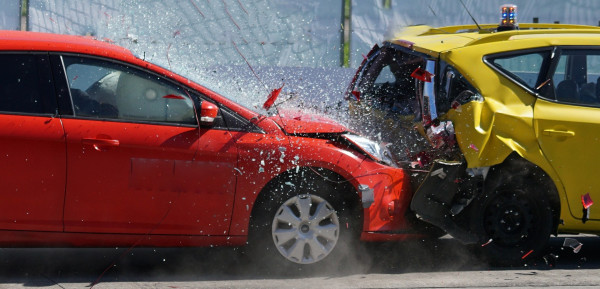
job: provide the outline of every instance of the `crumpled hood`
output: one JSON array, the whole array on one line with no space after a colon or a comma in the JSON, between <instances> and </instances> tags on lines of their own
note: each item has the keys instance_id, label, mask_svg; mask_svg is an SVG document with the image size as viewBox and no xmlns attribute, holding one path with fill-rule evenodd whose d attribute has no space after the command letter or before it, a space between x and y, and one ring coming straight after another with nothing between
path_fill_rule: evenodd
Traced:
<instances>
[{"instance_id":1,"label":"crumpled hood","mask_svg":"<svg viewBox=\"0 0 600 289\"><path fill-rule=\"evenodd\" d=\"M306 112L292 111L288 111L282 112L281 110L279 115L271 116L270 119L277 123L283 129L286 134L314 134L337 133L341 133L349 131L346 127L333 120L323 116L314 114L307 114Z\"/></svg>"}]
</instances>

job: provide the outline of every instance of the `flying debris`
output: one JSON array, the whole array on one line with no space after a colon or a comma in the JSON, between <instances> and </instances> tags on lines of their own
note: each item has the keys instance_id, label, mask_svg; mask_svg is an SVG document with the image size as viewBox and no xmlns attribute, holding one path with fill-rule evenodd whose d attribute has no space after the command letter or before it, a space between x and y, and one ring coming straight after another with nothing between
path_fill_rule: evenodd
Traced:
<instances>
[{"instance_id":1,"label":"flying debris","mask_svg":"<svg viewBox=\"0 0 600 289\"><path fill-rule=\"evenodd\" d=\"M569 238L565 238L564 242L563 243L563 247L568 247L572 248L574 253L579 253L583 245L583 244L576 240L577 239Z\"/></svg>"},{"instance_id":2,"label":"flying debris","mask_svg":"<svg viewBox=\"0 0 600 289\"><path fill-rule=\"evenodd\" d=\"M273 90L270 94L268 98L263 105L263 108L267 110L271 108L276 100L285 84L282 85L282 86L278 88Z\"/></svg>"},{"instance_id":3,"label":"flying debris","mask_svg":"<svg viewBox=\"0 0 600 289\"><path fill-rule=\"evenodd\" d=\"M590 215L590 211L589 208L593 205L593 201L589 193L585 193L587 194L581 196L581 199L583 207L582 213L583 211L582 221L584 224L588 220Z\"/></svg>"}]
</instances>

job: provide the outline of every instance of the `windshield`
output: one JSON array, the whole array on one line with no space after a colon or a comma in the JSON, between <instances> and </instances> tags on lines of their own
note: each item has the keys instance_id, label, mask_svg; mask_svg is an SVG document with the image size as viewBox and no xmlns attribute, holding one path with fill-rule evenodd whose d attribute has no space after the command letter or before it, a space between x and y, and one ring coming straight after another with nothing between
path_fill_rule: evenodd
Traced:
<instances>
[{"instance_id":1,"label":"windshield","mask_svg":"<svg viewBox=\"0 0 600 289\"><path fill-rule=\"evenodd\" d=\"M424 66L425 61L423 57L403 52L399 46L388 44L383 47L372 55L362 66L358 77L352 85L351 90L354 95L359 95L360 100L365 102L374 107L405 116L412 115L416 121L420 116L419 105L416 92L423 83L411 77L411 73L420 67Z\"/></svg>"},{"instance_id":2,"label":"windshield","mask_svg":"<svg viewBox=\"0 0 600 289\"><path fill-rule=\"evenodd\" d=\"M389 148L397 159L401 161L414 160L418 153L427 149L429 145L421 130L422 114L423 109L421 105L423 95L431 95L432 87L426 87L425 82L417 74L422 73L427 74L427 60L424 55L417 54L402 47L389 43L384 43L381 49L373 51L359 69L357 76L348 90L347 97L358 102L351 101L350 107L351 128L381 142L390 143Z\"/></svg>"}]
</instances>

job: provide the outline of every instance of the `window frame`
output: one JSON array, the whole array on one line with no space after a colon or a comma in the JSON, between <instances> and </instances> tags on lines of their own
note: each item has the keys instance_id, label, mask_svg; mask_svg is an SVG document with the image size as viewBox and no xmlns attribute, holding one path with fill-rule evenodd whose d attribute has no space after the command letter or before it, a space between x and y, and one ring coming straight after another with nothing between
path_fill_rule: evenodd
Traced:
<instances>
[{"instance_id":1,"label":"window frame","mask_svg":"<svg viewBox=\"0 0 600 289\"><path fill-rule=\"evenodd\" d=\"M492 54L483 56L483 62L495 71L508 79L534 96L547 99L549 98L538 92L544 88L539 86L548 79L548 72L554 61L554 46L545 46L536 48L519 50ZM539 53L543 53L544 52L549 53L543 60L536 81L536 87L531 88L519 77L513 73L494 64L492 61L499 58Z\"/></svg>"}]
</instances>

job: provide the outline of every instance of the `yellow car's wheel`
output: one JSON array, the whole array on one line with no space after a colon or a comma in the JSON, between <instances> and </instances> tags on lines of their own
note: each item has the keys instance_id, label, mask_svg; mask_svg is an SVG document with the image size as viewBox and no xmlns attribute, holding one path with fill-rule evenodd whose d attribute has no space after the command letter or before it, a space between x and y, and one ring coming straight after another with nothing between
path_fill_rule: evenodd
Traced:
<instances>
[{"instance_id":1,"label":"yellow car's wheel","mask_svg":"<svg viewBox=\"0 0 600 289\"><path fill-rule=\"evenodd\" d=\"M515 266L536 258L542 254L547 244L552 231L552 212L547 199L542 193L536 190L537 186L521 177L506 176L491 181L497 185L491 187L478 198L473 205L472 228L486 244L482 248L483 252L490 262L497 265Z\"/></svg>"}]
</instances>

